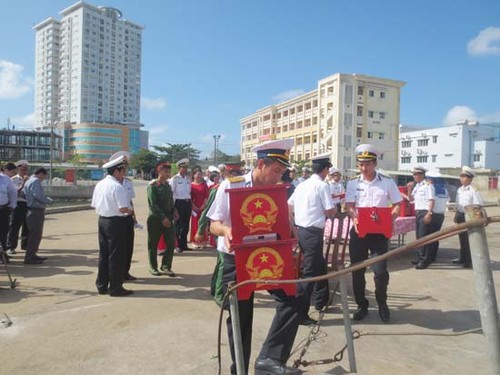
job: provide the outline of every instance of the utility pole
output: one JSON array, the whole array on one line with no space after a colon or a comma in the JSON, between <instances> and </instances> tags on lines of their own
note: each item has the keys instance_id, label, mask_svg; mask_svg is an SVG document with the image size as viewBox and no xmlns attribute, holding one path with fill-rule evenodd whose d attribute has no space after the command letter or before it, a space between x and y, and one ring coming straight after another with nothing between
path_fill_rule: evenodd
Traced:
<instances>
[{"instance_id":1,"label":"utility pole","mask_svg":"<svg viewBox=\"0 0 500 375\"><path fill-rule=\"evenodd\" d=\"M213 135L214 141L214 166L217 166L217 158L218 146L218 142L221 136L222 135Z\"/></svg>"}]
</instances>

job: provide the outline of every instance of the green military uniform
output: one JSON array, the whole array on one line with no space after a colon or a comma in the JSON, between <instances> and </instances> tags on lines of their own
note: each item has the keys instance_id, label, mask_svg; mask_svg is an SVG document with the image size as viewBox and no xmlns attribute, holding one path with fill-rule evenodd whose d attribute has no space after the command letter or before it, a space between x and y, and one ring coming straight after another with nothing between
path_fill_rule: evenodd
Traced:
<instances>
[{"instance_id":1,"label":"green military uniform","mask_svg":"<svg viewBox=\"0 0 500 375\"><path fill-rule=\"evenodd\" d=\"M224 295L222 281L223 265L223 254L217 251L217 259L213 274L211 280L211 294L214 298L215 302L220 306L222 302ZM212 204L215 198L217 191L219 185L211 188L210 191L205 208L202 213L199 219L198 226L198 234L203 235L208 227L210 223L210 219L206 215Z\"/></svg>"},{"instance_id":2,"label":"green military uniform","mask_svg":"<svg viewBox=\"0 0 500 375\"><path fill-rule=\"evenodd\" d=\"M148 254L150 271L158 271L157 254L157 246L162 233L166 244L166 249L162 258L161 265L161 271L171 270L175 245L174 208L173 194L170 186L167 181L163 184L158 180L154 180L148 185L147 192L148 203L149 209L149 213L147 221L148 239ZM166 218L170 219L171 225L169 228L165 228L161 222Z\"/></svg>"}]
</instances>

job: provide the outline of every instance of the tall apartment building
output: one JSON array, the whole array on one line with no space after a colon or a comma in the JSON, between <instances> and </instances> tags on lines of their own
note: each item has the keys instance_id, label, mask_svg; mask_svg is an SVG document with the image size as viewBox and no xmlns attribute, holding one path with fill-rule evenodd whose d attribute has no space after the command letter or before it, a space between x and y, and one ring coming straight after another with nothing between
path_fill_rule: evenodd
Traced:
<instances>
[{"instance_id":1,"label":"tall apartment building","mask_svg":"<svg viewBox=\"0 0 500 375\"><path fill-rule=\"evenodd\" d=\"M91 124L97 129L102 125L116 124L125 132L136 131L141 139L140 106L142 34L143 27L123 18L119 9L108 7L97 7L80 1L61 11L61 21L51 17L34 26L36 33L35 74L35 110L36 126L43 129L54 127L60 130L67 130L78 124ZM88 161L97 162L108 157L115 146L99 139L92 150L93 143L87 139L74 143L70 139L64 142L67 146L66 152L76 152L83 155ZM130 144L127 150L134 152L139 149ZM86 144L86 150L80 147L82 142ZM96 132L94 139L98 137L100 132Z\"/></svg>"},{"instance_id":2,"label":"tall apartment building","mask_svg":"<svg viewBox=\"0 0 500 375\"><path fill-rule=\"evenodd\" d=\"M399 166L399 171L409 171L416 165L420 165L430 170L457 168L466 165L479 169L489 169L500 170L500 124L480 124L476 122L463 121L454 126L450 126L431 128L416 128L401 126L399 138L400 161Z\"/></svg>"},{"instance_id":3,"label":"tall apartment building","mask_svg":"<svg viewBox=\"0 0 500 375\"><path fill-rule=\"evenodd\" d=\"M319 154L331 152L332 163L340 169L355 168L356 164L354 152L357 145L363 143L370 143L376 146L380 152L378 165L385 169L396 169L398 164L398 148L400 105L400 89L406 84L401 81L356 74L345 74L337 73L318 81L317 89L278 104L265 107L255 113L240 120L241 128L241 156L247 165L252 165L256 158L251 151L252 147L266 140L275 139L293 138L296 142L290 153L291 162L306 161Z\"/></svg>"}]
</instances>

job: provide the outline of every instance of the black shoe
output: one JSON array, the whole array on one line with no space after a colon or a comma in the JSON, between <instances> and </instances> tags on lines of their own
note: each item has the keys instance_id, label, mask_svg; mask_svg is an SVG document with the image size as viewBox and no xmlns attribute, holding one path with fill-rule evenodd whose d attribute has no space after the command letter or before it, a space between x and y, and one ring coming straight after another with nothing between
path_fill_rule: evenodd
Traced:
<instances>
[{"instance_id":1,"label":"black shoe","mask_svg":"<svg viewBox=\"0 0 500 375\"><path fill-rule=\"evenodd\" d=\"M124 279L126 280L124 281L133 281L137 280L137 278L129 274L127 274Z\"/></svg>"},{"instance_id":2,"label":"black shoe","mask_svg":"<svg viewBox=\"0 0 500 375\"><path fill-rule=\"evenodd\" d=\"M473 268L472 265L472 263L470 262L464 262L462 265L463 268L469 269Z\"/></svg>"},{"instance_id":3,"label":"black shoe","mask_svg":"<svg viewBox=\"0 0 500 375\"><path fill-rule=\"evenodd\" d=\"M299 325L308 326L317 324L317 320L311 318L307 315L306 317L299 322Z\"/></svg>"},{"instance_id":4,"label":"black shoe","mask_svg":"<svg viewBox=\"0 0 500 375\"><path fill-rule=\"evenodd\" d=\"M379 307L379 315L382 321L382 322L387 323L390 319L390 311L388 306L387 303L383 302L385 303L380 303L378 309Z\"/></svg>"},{"instance_id":5,"label":"black shoe","mask_svg":"<svg viewBox=\"0 0 500 375\"><path fill-rule=\"evenodd\" d=\"M451 261L453 262L451 263L456 264L463 264L464 262L464 260L460 258L457 258Z\"/></svg>"},{"instance_id":6,"label":"black shoe","mask_svg":"<svg viewBox=\"0 0 500 375\"><path fill-rule=\"evenodd\" d=\"M98 289L98 294L101 295L107 295L109 293L108 290L109 289Z\"/></svg>"},{"instance_id":7,"label":"black shoe","mask_svg":"<svg viewBox=\"0 0 500 375\"><path fill-rule=\"evenodd\" d=\"M34 259L35 258L37 260L43 261L42 262L47 260L48 258L46 257L42 257L35 255Z\"/></svg>"},{"instance_id":8,"label":"black shoe","mask_svg":"<svg viewBox=\"0 0 500 375\"><path fill-rule=\"evenodd\" d=\"M35 258L32 259L24 260L24 264L41 264L44 262Z\"/></svg>"},{"instance_id":9,"label":"black shoe","mask_svg":"<svg viewBox=\"0 0 500 375\"><path fill-rule=\"evenodd\" d=\"M418 269L419 270L428 268L429 264L429 263L423 261L419 261L417 265L416 264L415 269Z\"/></svg>"},{"instance_id":10,"label":"black shoe","mask_svg":"<svg viewBox=\"0 0 500 375\"><path fill-rule=\"evenodd\" d=\"M411 261L411 264L416 265L419 263L419 260L415 260Z\"/></svg>"},{"instance_id":11,"label":"black shoe","mask_svg":"<svg viewBox=\"0 0 500 375\"><path fill-rule=\"evenodd\" d=\"M165 268L161 268L161 273L162 273L170 277L175 277L176 275L171 269Z\"/></svg>"},{"instance_id":12,"label":"black shoe","mask_svg":"<svg viewBox=\"0 0 500 375\"><path fill-rule=\"evenodd\" d=\"M353 320L358 321L360 321L364 319L368 313L368 308L364 307L366 308L358 308L358 309L353 315Z\"/></svg>"},{"instance_id":13,"label":"black shoe","mask_svg":"<svg viewBox=\"0 0 500 375\"><path fill-rule=\"evenodd\" d=\"M276 374L285 375L297 375L302 374L301 370L295 368L287 367L285 364L278 360L267 357L268 358L257 358L254 368L255 372L255 375L272 375Z\"/></svg>"},{"instance_id":14,"label":"black shoe","mask_svg":"<svg viewBox=\"0 0 500 375\"><path fill-rule=\"evenodd\" d=\"M118 297L130 295L134 293L132 290L128 290L123 288L121 290L114 292L110 292L110 296L114 297Z\"/></svg>"}]
</instances>

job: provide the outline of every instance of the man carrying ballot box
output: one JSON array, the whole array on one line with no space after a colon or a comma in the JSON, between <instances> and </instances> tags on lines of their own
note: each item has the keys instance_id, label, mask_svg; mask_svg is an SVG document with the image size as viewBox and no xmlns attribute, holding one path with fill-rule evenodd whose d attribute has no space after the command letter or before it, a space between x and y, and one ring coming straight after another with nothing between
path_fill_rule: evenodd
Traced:
<instances>
[{"instance_id":1,"label":"man carrying ballot box","mask_svg":"<svg viewBox=\"0 0 500 375\"><path fill-rule=\"evenodd\" d=\"M378 153L374 146L369 144L362 144L357 146L355 152L358 165L361 175L349 181L346 191L346 211L353 221L353 227L350 233L349 254L350 252L351 265L368 259L368 253L380 255L388 252L389 240L382 234L368 234L362 238L358 235L358 225L369 225L369 223L359 222L356 208L367 207L388 207L392 204L392 216L393 222L399 214L399 204L402 198L395 182L390 178L384 176L376 171ZM380 318L384 323L389 321L390 313L387 303L387 289L389 278L386 260L371 266L374 273L375 292ZM352 318L357 321L364 319L368 312L369 303L365 296L365 289L366 285L365 274L366 268L352 273L353 279L353 290L358 309Z\"/></svg>"}]
</instances>

